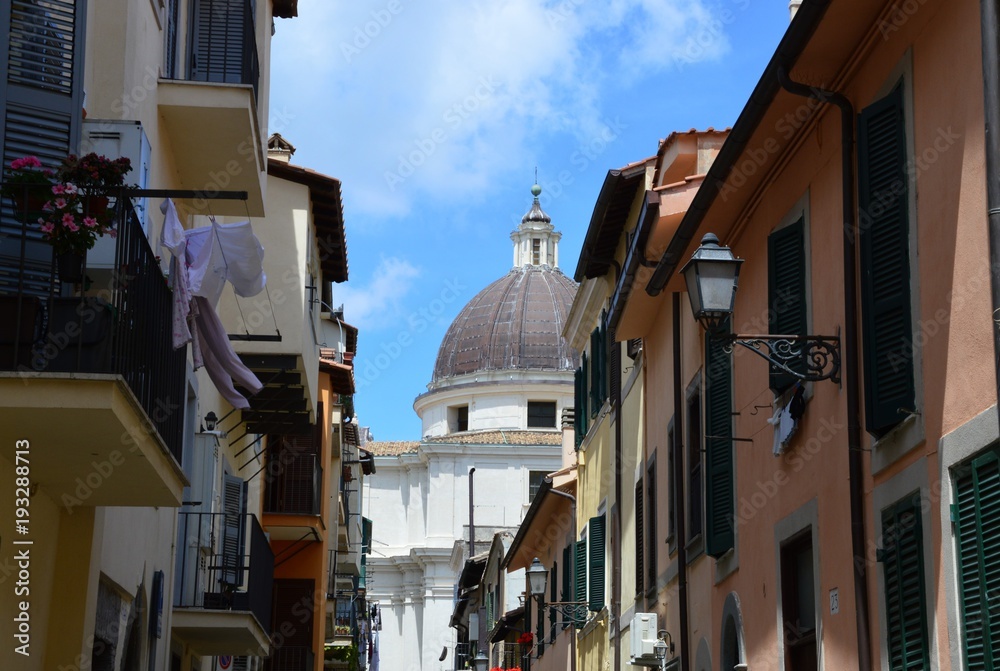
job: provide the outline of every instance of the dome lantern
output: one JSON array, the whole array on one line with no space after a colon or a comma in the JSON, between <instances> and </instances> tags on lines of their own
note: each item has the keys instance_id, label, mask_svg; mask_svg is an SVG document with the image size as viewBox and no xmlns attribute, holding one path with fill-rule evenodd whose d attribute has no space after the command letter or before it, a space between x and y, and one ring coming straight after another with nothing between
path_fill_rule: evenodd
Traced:
<instances>
[{"instance_id":1,"label":"dome lantern","mask_svg":"<svg viewBox=\"0 0 1000 671\"><path fill-rule=\"evenodd\" d=\"M535 266L543 266L558 267L558 244L562 234L556 232L549 216L542 210L539 199L542 189L537 182L532 187L533 202L529 211L524 215L518 228L510 234L511 239L514 244L514 252L513 261L514 267Z\"/></svg>"}]
</instances>

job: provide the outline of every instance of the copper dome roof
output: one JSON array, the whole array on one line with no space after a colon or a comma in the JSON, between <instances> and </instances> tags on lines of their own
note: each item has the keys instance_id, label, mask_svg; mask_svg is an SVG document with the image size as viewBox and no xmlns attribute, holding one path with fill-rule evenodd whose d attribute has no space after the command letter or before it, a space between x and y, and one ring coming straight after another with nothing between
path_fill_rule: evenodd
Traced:
<instances>
[{"instance_id":1,"label":"copper dome roof","mask_svg":"<svg viewBox=\"0 0 1000 671\"><path fill-rule=\"evenodd\" d=\"M460 311L445 335L439 350L433 373L433 383L442 379L480 371L515 369L572 371L578 364L578 357L561 335L578 285L556 268L530 265L515 268L483 289Z\"/></svg>"}]
</instances>

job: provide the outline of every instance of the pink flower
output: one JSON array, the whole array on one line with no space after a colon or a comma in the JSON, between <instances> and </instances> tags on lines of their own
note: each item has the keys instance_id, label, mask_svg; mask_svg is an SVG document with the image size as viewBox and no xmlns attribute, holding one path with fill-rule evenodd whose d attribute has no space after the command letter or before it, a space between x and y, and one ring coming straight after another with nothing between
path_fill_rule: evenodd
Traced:
<instances>
[{"instance_id":1,"label":"pink flower","mask_svg":"<svg viewBox=\"0 0 1000 671\"><path fill-rule=\"evenodd\" d=\"M41 167L41 162L36 156L26 156L19 159L16 159L11 162L11 168L15 170L21 169L25 167L30 167L34 168Z\"/></svg>"},{"instance_id":2,"label":"pink flower","mask_svg":"<svg viewBox=\"0 0 1000 671\"><path fill-rule=\"evenodd\" d=\"M56 209L64 209L67 207L67 203L66 199L62 198L58 198L52 203Z\"/></svg>"},{"instance_id":3,"label":"pink flower","mask_svg":"<svg viewBox=\"0 0 1000 671\"><path fill-rule=\"evenodd\" d=\"M70 227L71 225L75 225L75 218L73 214L69 213L65 213L62 218L62 224L65 226ZM74 231L75 229L70 228Z\"/></svg>"},{"instance_id":4,"label":"pink flower","mask_svg":"<svg viewBox=\"0 0 1000 671\"><path fill-rule=\"evenodd\" d=\"M92 217L84 217L83 222L84 226L88 228L93 228L97 227L98 223L96 219Z\"/></svg>"},{"instance_id":5,"label":"pink flower","mask_svg":"<svg viewBox=\"0 0 1000 671\"><path fill-rule=\"evenodd\" d=\"M54 226L51 222L47 222L42 224L40 228L43 233L50 234L54 231ZM39 220L40 222L43 220Z\"/></svg>"},{"instance_id":6,"label":"pink flower","mask_svg":"<svg viewBox=\"0 0 1000 671\"><path fill-rule=\"evenodd\" d=\"M74 195L78 193L78 188L74 184L70 183L66 183L63 187L66 194L70 195Z\"/></svg>"},{"instance_id":7,"label":"pink flower","mask_svg":"<svg viewBox=\"0 0 1000 671\"><path fill-rule=\"evenodd\" d=\"M66 191L65 185L61 184L56 184L52 186L52 193L56 195L63 195Z\"/></svg>"},{"instance_id":8,"label":"pink flower","mask_svg":"<svg viewBox=\"0 0 1000 671\"><path fill-rule=\"evenodd\" d=\"M74 221L65 224L68 229L72 232L76 232L79 231L79 227Z\"/></svg>"},{"instance_id":9,"label":"pink flower","mask_svg":"<svg viewBox=\"0 0 1000 671\"><path fill-rule=\"evenodd\" d=\"M42 206L43 211L52 211L54 208L53 203L50 201L46 201L46 203Z\"/></svg>"},{"instance_id":10,"label":"pink flower","mask_svg":"<svg viewBox=\"0 0 1000 671\"><path fill-rule=\"evenodd\" d=\"M108 235L112 238L116 238L117 236L117 231L112 229L113 230L108 231Z\"/></svg>"}]
</instances>

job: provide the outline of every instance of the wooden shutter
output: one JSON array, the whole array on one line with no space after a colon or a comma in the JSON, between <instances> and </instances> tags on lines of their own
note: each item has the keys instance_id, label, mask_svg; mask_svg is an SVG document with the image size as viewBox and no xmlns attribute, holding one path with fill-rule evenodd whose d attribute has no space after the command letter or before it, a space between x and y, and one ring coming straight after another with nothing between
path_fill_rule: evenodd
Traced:
<instances>
[{"instance_id":1,"label":"wooden shutter","mask_svg":"<svg viewBox=\"0 0 1000 671\"><path fill-rule=\"evenodd\" d=\"M646 591L657 588L657 552L658 548L657 533L657 509L658 511L655 453L653 459L646 472L646 518L645 522L646 550L647 555L645 559L646 571Z\"/></svg>"},{"instance_id":2,"label":"wooden shutter","mask_svg":"<svg viewBox=\"0 0 1000 671\"><path fill-rule=\"evenodd\" d=\"M890 94L862 111L859 118L859 213L861 268L862 320L864 346L866 427L872 434L881 435L905 418L908 410L915 409L914 390L909 253L909 233L903 88L901 83Z\"/></svg>"},{"instance_id":3,"label":"wooden shutter","mask_svg":"<svg viewBox=\"0 0 1000 671\"><path fill-rule=\"evenodd\" d=\"M220 581L228 585L242 585L244 576L242 570L245 542L244 530L245 496L245 483L241 478L225 473L223 485L221 556L221 564L222 568Z\"/></svg>"},{"instance_id":4,"label":"wooden shutter","mask_svg":"<svg viewBox=\"0 0 1000 671\"><path fill-rule=\"evenodd\" d=\"M769 298L768 309L769 330L770 334L793 335L803 335L807 333L806 262L804 239L804 218L772 233L768 239L769 281ZM781 393L796 382L796 377L772 367L770 373L770 388L777 393ZM790 366L794 371L804 371L804 356L799 361Z\"/></svg>"},{"instance_id":5,"label":"wooden shutter","mask_svg":"<svg viewBox=\"0 0 1000 671\"><path fill-rule=\"evenodd\" d=\"M244 83L244 51L251 46L245 44L245 23L250 18L248 14L249 7L246 0L194 0L191 47L189 58L189 80L239 84Z\"/></svg>"},{"instance_id":6,"label":"wooden shutter","mask_svg":"<svg viewBox=\"0 0 1000 671\"><path fill-rule=\"evenodd\" d=\"M574 548L574 592L573 601L581 603L587 601L587 544L586 540L580 540L575 543ZM575 624L580 627L583 624L585 617L582 606L575 609Z\"/></svg>"},{"instance_id":7,"label":"wooden shutter","mask_svg":"<svg viewBox=\"0 0 1000 671\"><path fill-rule=\"evenodd\" d=\"M605 516L601 515L589 519L588 544L589 573L588 577L589 609L593 611L601 611L605 604Z\"/></svg>"},{"instance_id":8,"label":"wooden shutter","mask_svg":"<svg viewBox=\"0 0 1000 671\"><path fill-rule=\"evenodd\" d=\"M734 547L734 490L732 432L732 368L731 355L725 351L723 342L706 334L705 346L706 356L705 420L706 432L705 442L706 450L706 553L717 558ZM724 324L725 332L729 331L728 321Z\"/></svg>"},{"instance_id":9,"label":"wooden shutter","mask_svg":"<svg viewBox=\"0 0 1000 671\"><path fill-rule=\"evenodd\" d=\"M600 327L594 329L590 336L591 354L591 363L589 395L590 401L590 414L592 418L596 418L603 404L603 399L601 392L604 363L600 345Z\"/></svg>"},{"instance_id":10,"label":"wooden shutter","mask_svg":"<svg viewBox=\"0 0 1000 671\"><path fill-rule=\"evenodd\" d=\"M571 574L572 576L573 558L573 543L563 548L562 559L561 584L561 601L566 602L573 600ZM569 617L564 617L564 621L562 627L564 630L568 625Z\"/></svg>"},{"instance_id":11,"label":"wooden shutter","mask_svg":"<svg viewBox=\"0 0 1000 671\"><path fill-rule=\"evenodd\" d=\"M4 0L0 5L0 25L4 39L0 39L0 158L6 167L14 159L28 155L37 156L48 168L56 167L65 156L78 150L81 136L85 39L86 0ZM0 280L0 287L8 281L16 282L20 273L27 293L48 294L52 249L35 226L27 230L23 267L21 263L22 224L13 215L9 198L3 198L0 209L0 276L7 276L7 280Z\"/></svg>"},{"instance_id":12,"label":"wooden shutter","mask_svg":"<svg viewBox=\"0 0 1000 671\"><path fill-rule=\"evenodd\" d=\"M886 607L889 668L893 671L916 671L930 668L926 618L920 501L918 494L882 511L883 548L880 557L883 564Z\"/></svg>"},{"instance_id":13,"label":"wooden shutter","mask_svg":"<svg viewBox=\"0 0 1000 671\"><path fill-rule=\"evenodd\" d=\"M1000 613L993 602L1000 591L1000 458L995 450L975 459L961 470L956 481L956 501L953 514L957 527L958 574L962 612L964 653L967 671L986 671L996 669L1000 663Z\"/></svg>"},{"instance_id":14,"label":"wooden shutter","mask_svg":"<svg viewBox=\"0 0 1000 671\"><path fill-rule=\"evenodd\" d=\"M645 524L643 507L644 502L643 484L641 478L635 485L635 582L635 590L637 595L642 594L645 571L644 563L645 549L643 545Z\"/></svg>"}]
</instances>

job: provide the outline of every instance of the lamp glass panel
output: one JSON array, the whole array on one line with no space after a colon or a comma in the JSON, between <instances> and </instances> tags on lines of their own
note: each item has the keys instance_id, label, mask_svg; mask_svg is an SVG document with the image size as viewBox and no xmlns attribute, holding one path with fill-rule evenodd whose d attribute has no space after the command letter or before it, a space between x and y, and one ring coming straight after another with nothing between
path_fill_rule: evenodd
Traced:
<instances>
[{"instance_id":1,"label":"lamp glass panel","mask_svg":"<svg viewBox=\"0 0 1000 671\"><path fill-rule=\"evenodd\" d=\"M698 279L702 304L701 308L704 312L719 313L732 313L738 270L739 266L734 263L703 262L698 264Z\"/></svg>"}]
</instances>

